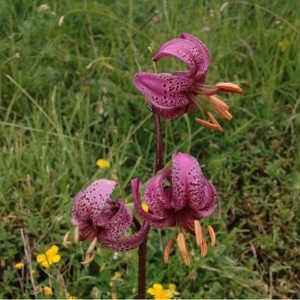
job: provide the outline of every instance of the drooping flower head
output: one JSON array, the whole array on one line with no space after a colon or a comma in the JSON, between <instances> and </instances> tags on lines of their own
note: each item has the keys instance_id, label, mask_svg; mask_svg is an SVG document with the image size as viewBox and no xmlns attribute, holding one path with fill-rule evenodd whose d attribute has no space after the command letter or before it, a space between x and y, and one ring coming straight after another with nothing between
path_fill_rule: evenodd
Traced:
<instances>
[{"instance_id":1,"label":"drooping flower head","mask_svg":"<svg viewBox=\"0 0 300 300\"><path fill-rule=\"evenodd\" d=\"M217 193L214 187L203 175L200 167L196 159L189 154L181 153L177 153L172 156L172 169L164 169L147 183L145 187L144 198L149 208L148 213L142 209L139 192L140 186L140 180L136 179L132 180L132 190L134 199L135 209L144 222L155 228L176 227L178 232L177 242L185 264L190 265L189 258L184 238L184 232L186 231L196 236L196 241L201 250L201 255L205 257L207 250L206 240L203 235L199 220L212 214L216 208L217 198ZM172 239L167 244L165 250L165 262L167 262L170 249L172 244ZM215 234L209 225L208 230L211 237L213 246L215 242Z\"/></svg>"},{"instance_id":2,"label":"drooping flower head","mask_svg":"<svg viewBox=\"0 0 300 300\"><path fill-rule=\"evenodd\" d=\"M94 182L86 188L81 191L77 194L72 208L71 219L72 224L79 230L79 240L93 240L91 249L95 246L97 241L114 251L128 251L137 247L141 244L148 232L149 227L147 224L143 224L139 231L130 236L123 236L133 223L133 216L130 208L126 206L122 199L112 200L110 196L114 189L117 183L111 180L102 179ZM88 250L86 254L90 254L91 250Z\"/></svg>"},{"instance_id":3,"label":"drooping flower head","mask_svg":"<svg viewBox=\"0 0 300 300\"><path fill-rule=\"evenodd\" d=\"M162 46L153 58L155 62L162 58L167 56L176 58L182 61L187 67L188 71L178 71L171 73L162 73L158 74L152 73L137 73L134 79L134 84L139 91L144 94L160 116L169 119L175 119L192 110L195 106L199 107L202 112L206 111L211 123L197 118L196 121L201 125L209 129L222 131L222 127L218 123L204 103L200 102L196 96L199 95L210 103L215 110L223 117L229 120L233 117L228 111L230 107L214 95L221 92L242 93L242 89L237 85L230 83L222 82L212 86L204 84L206 75L210 62L210 55L208 50L204 44L195 37L187 33L183 33L180 37L169 41Z\"/></svg>"}]
</instances>

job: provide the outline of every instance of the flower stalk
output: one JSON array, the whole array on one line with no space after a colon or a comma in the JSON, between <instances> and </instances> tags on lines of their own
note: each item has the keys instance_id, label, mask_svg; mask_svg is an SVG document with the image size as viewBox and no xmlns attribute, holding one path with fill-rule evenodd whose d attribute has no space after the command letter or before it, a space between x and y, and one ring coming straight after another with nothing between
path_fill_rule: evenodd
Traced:
<instances>
[{"instance_id":1,"label":"flower stalk","mask_svg":"<svg viewBox=\"0 0 300 300\"><path fill-rule=\"evenodd\" d=\"M138 299L145 299L146 291L146 271L147 265L146 267L147 259L147 234L145 238L139 247L138 254ZM155 170L155 174L163 168L163 149L162 134L160 118L156 111L155 107L152 107L153 120L155 125L156 155Z\"/></svg>"}]
</instances>

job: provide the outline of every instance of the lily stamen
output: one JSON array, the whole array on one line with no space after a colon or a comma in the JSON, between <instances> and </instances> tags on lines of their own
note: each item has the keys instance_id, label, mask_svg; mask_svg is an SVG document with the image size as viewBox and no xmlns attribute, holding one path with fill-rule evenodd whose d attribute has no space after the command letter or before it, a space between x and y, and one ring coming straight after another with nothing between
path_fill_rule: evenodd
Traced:
<instances>
[{"instance_id":1,"label":"lily stamen","mask_svg":"<svg viewBox=\"0 0 300 300\"><path fill-rule=\"evenodd\" d=\"M207 254L207 243L205 237L203 237L202 243L200 249L200 253L201 257L205 257Z\"/></svg>"},{"instance_id":2,"label":"lily stamen","mask_svg":"<svg viewBox=\"0 0 300 300\"><path fill-rule=\"evenodd\" d=\"M209 233L211 240L211 246L213 247L215 245L216 241L216 235L212 227L210 226L208 226L207 229Z\"/></svg>"},{"instance_id":3,"label":"lily stamen","mask_svg":"<svg viewBox=\"0 0 300 300\"><path fill-rule=\"evenodd\" d=\"M223 117L228 120L231 120L232 119L232 115L227 111L229 110L222 110L218 108L218 107L214 105L215 110Z\"/></svg>"},{"instance_id":4,"label":"lily stamen","mask_svg":"<svg viewBox=\"0 0 300 300\"><path fill-rule=\"evenodd\" d=\"M86 252L88 254L90 254L94 249L97 243L97 238L96 237L94 238L93 239L88 248Z\"/></svg>"},{"instance_id":5,"label":"lily stamen","mask_svg":"<svg viewBox=\"0 0 300 300\"><path fill-rule=\"evenodd\" d=\"M213 95L208 97L208 101L216 107L217 107L221 110L228 110L229 108L229 106L224 102L220 99Z\"/></svg>"},{"instance_id":6,"label":"lily stamen","mask_svg":"<svg viewBox=\"0 0 300 300\"><path fill-rule=\"evenodd\" d=\"M172 246L173 242L173 239L172 239L168 241L165 247L164 254L164 263L167 264L168 264L170 250Z\"/></svg>"},{"instance_id":7,"label":"lily stamen","mask_svg":"<svg viewBox=\"0 0 300 300\"><path fill-rule=\"evenodd\" d=\"M183 260L185 264L185 265L190 266L190 260L188 252L185 241L184 236L185 235L181 232L180 232L177 237L177 241L178 247L182 256Z\"/></svg>"},{"instance_id":8,"label":"lily stamen","mask_svg":"<svg viewBox=\"0 0 300 300\"><path fill-rule=\"evenodd\" d=\"M86 256L84 261L80 263L86 267L90 266L89 265L94 259L96 255L95 253L89 254L91 253L86 253Z\"/></svg>"},{"instance_id":9,"label":"lily stamen","mask_svg":"<svg viewBox=\"0 0 300 300\"><path fill-rule=\"evenodd\" d=\"M72 243L73 242L69 240L69 237L71 232L69 230L65 235L63 241L63 246L66 248L68 248Z\"/></svg>"},{"instance_id":10,"label":"lily stamen","mask_svg":"<svg viewBox=\"0 0 300 300\"><path fill-rule=\"evenodd\" d=\"M221 133L223 131L222 127L221 127L214 117L210 112L207 112L208 115L212 123L216 125L217 127L217 131L218 129Z\"/></svg>"},{"instance_id":11,"label":"lily stamen","mask_svg":"<svg viewBox=\"0 0 300 300\"><path fill-rule=\"evenodd\" d=\"M195 118L196 122L200 124L202 126L208 129L213 130L219 130L219 126L218 126L215 124L213 124L198 118Z\"/></svg>"},{"instance_id":12,"label":"lily stamen","mask_svg":"<svg viewBox=\"0 0 300 300\"><path fill-rule=\"evenodd\" d=\"M75 227L74 236L74 242L76 245L79 241L79 227L77 226Z\"/></svg>"},{"instance_id":13,"label":"lily stamen","mask_svg":"<svg viewBox=\"0 0 300 300\"><path fill-rule=\"evenodd\" d=\"M203 237L202 229L199 221L198 220L194 220L194 226L195 232L196 242L199 248L200 246L201 248Z\"/></svg>"},{"instance_id":14,"label":"lily stamen","mask_svg":"<svg viewBox=\"0 0 300 300\"><path fill-rule=\"evenodd\" d=\"M221 92L225 92L234 93L240 94L243 93L243 89L241 89L238 85L228 82L219 82L221 83L217 83L215 86L221 90Z\"/></svg>"}]
</instances>

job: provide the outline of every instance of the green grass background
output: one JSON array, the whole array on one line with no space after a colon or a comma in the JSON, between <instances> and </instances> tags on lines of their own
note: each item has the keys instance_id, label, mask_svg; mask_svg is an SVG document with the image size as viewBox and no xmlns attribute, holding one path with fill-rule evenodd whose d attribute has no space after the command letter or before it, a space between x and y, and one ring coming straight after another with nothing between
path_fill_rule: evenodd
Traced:
<instances>
[{"instance_id":1,"label":"green grass background","mask_svg":"<svg viewBox=\"0 0 300 300\"><path fill-rule=\"evenodd\" d=\"M177 151L187 152L197 157L205 174L215 185L219 194L219 204L216 213L201 224L213 226L217 234L217 245L209 249L207 257L201 259L193 238L189 239L188 246L192 254L191 268L184 265L177 250L172 251L168 266L163 263L163 247L174 232L151 230L148 249L148 287L157 281L166 287L170 283L175 283L181 298L299 298L300 280L299 200L300 182L299 54L300 40L299 4L298 0L250 1L224 1L172 0L149 0L57 1L2 0L0 6L0 203L0 298L42 298L43 294L38 292L38 286L47 285L54 289L53 298L65 298L69 294L81 298L111 298L115 294L119 298L135 298L137 289L137 251L115 254L99 245L97 259L86 269L80 264L88 245L84 243L65 249L61 243L66 232L70 230L70 212L74 195L93 180L100 178L118 178L119 185L115 195L130 201L130 179L139 177L145 182L153 173L155 157L155 144L152 120L143 97L131 83L139 65L143 71L153 71L149 46L155 51L165 42L186 31L195 35L207 45L211 54L211 65L207 77L208 85L227 80L237 83L245 90L243 95L221 96L230 106L234 118L229 122L219 118L224 133L211 132L198 126L193 119L201 114L196 110L181 119L162 122L165 137L164 148L166 161ZM59 245L62 261L45 271L37 264L35 257L53 244ZM165 59L156 64L159 72L177 70L183 67L177 60ZM99 170L95 163L99 157L111 161L111 169ZM123 279L115 281L111 279L115 271L121 272ZM37 11L41 4L48 4L50 9L44 13ZM24 270L14 270L14 264L20 261L24 262ZM62 15L65 19L61 27L57 23ZM31 266L36 272L30 277L29 270Z\"/></svg>"}]
</instances>

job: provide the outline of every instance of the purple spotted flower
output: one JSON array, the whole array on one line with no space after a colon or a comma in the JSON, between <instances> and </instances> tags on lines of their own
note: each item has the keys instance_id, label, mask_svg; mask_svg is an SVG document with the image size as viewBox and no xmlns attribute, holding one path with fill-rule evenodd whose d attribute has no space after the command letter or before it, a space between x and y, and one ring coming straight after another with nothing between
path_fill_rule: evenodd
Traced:
<instances>
[{"instance_id":1,"label":"purple spotted flower","mask_svg":"<svg viewBox=\"0 0 300 300\"><path fill-rule=\"evenodd\" d=\"M158 74L145 72L137 73L134 79L134 84L138 90L146 96L150 103L161 117L169 119L174 119L192 110L195 106L199 107L201 111L206 111L211 122L208 122L198 118L195 120L201 125L209 129L222 131L222 127L218 123L212 114L209 112L204 103L198 100L196 96L199 95L210 103L212 106L220 115L229 120L233 117L228 111L230 107L214 95L220 92L241 93L244 91L238 86L231 83L222 82L212 86L205 85L205 79L210 63L210 55L208 50L204 44L195 37L187 33L183 33L180 37L169 41L162 46L153 58L155 62L162 58L167 56L176 58L182 61L187 67L188 71L178 71L171 73L162 73Z\"/></svg>"},{"instance_id":2,"label":"purple spotted flower","mask_svg":"<svg viewBox=\"0 0 300 300\"><path fill-rule=\"evenodd\" d=\"M131 210L124 204L123 200L120 199L116 201L112 200L110 196L114 189L117 183L114 181L102 179L94 182L86 188L81 191L77 194L72 208L71 219L72 224L79 229L79 240L94 240L104 245L114 251L127 251L136 248L142 243L148 232L149 226L144 223L139 231L130 236L123 236L123 235L133 223L133 216Z\"/></svg>"},{"instance_id":3,"label":"purple spotted flower","mask_svg":"<svg viewBox=\"0 0 300 300\"><path fill-rule=\"evenodd\" d=\"M217 202L217 193L214 187L203 175L200 167L196 159L188 154L178 153L173 155L172 160L172 170L164 169L150 180L145 187L144 196L145 201L149 208L148 213L142 208L140 200L140 179L132 179L132 190L135 208L140 217L151 226L155 228L159 228L176 227L178 232L177 239L178 246L186 266L190 264L189 257L184 238L183 232L187 231L196 237L196 241L201 250L201 255L205 256L207 252L207 245L206 240L203 235L199 220L209 216L214 212ZM172 238L166 245L164 259L167 263L172 242ZM213 229L209 225L208 230L211 237L212 245L215 245L215 235Z\"/></svg>"}]
</instances>

